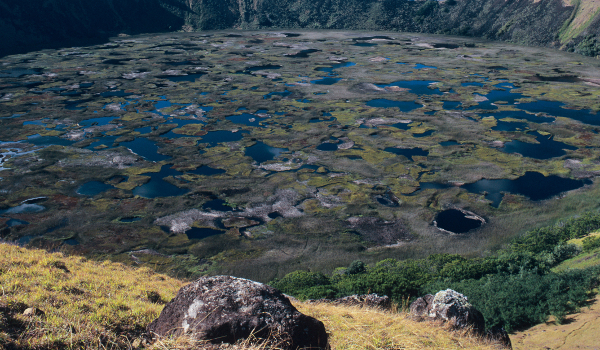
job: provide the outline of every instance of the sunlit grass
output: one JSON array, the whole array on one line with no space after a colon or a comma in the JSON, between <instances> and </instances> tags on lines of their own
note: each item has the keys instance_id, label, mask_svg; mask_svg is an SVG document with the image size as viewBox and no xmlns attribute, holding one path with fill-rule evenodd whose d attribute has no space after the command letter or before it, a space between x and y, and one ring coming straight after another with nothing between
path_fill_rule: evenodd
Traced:
<instances>
[{"instance_id":1,"label":"sunlit grass","mask_svg":"<svg viewBox=\"0 0 600 350\"><path fill-rule=\"evenodd\" d=\"M183 282L153 272L147 268L136 269L112 262L93 262L77 256L65 256L59 253L50 254L40 250L32 250L0 243L0 284L1 288L0 307L2 311L0 323L0 343L17 347L62 349L81 348L126 348L145 332L145 327L159 315L164 303L173 297ZM34 316L23 316L25 308L35 308L44 313Z\"/></svg>"},{"instance_id":2,"label":"sunlit grass","mask_svg":"<svg viewBox=\"0 0 600 350\"><path fill-rule=\"evenodd\" d=\"M134 268L111 262L94 262L81 257L24 248L0 243L0 349L122 349L145 348L156 350L203 349L207 343L186 337L175 339L160 339L150 344L144 336L147 325L159 315L165 302L170 301L185 282L155 273L147 268ZM446 331L438 325L410 320L405 312L391 312L351 307L296 302L295 306L302 312L323 321L330 336L332 349L346 350L355 349L492 349L491 345L469 334ZM235 345L222 345L221 349L241 349L245 350L278 349L272 343L247 339ZM42 311L29 316L23 314L28 307Z\"/></svg>"}]
</instances>

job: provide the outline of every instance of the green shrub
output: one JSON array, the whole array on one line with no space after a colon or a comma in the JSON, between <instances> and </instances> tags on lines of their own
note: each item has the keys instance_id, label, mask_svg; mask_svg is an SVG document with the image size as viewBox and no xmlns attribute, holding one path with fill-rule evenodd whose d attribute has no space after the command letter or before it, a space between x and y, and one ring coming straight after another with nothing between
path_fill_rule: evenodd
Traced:
<instances>
[{"instance_id":1,"label":"green shrub","mask_svg":"<svg viewBox=\"0 0 600 350\"><path fill-rule=\"evenodd\" d=\"M439 280L424 287L426 292L433 293L443 289L451 288L467 296L469 300L484 316L488 328L496 326L504 327L509 333L515 329L529 326L546 321L548 315L554 315L559 322L563 320L566 314L575 310L586 302L589 297L587 293L597 282L598 269L572 271L562 274L556 274L552 273L541 275L534 272L526 272L518 274L505 274L489 275L479 280L473 279L454 282L447 280Z\"/></svg>"},{"instance_id":2,"label":"green shrub","mask_svg":"<svg viewBox=\"0 0 600 350\"><path fill-rule=\"evenodd\" d=\"M594 57L600 55L600 41L597 36L593 35L588 35L576 46L575 51L583 55Z\"/></svg>"},{"instance_id":3,"label":"green shrub","mask_svg":"<svg viewBox=\"0 0 600 350\"><path fill-rule=\"evenodd\" d=\"M363 273L366 271L366 267L364 263L359 260L357 260L352 262L346 270L345 273L349 275Z\"/></svg>"},{"instance_id":4,"label":"green shrub","mask_svg":"<svg viewBox=\"0 0 600 350\"><path fill-rule=\"evenodd\" d=\"M597 237L588 237L584 239L582 243L583 245L583 251L585 252L589 252L599 247L600 247L600 236L595 236Z\"/></svg>"},{"instance_id":5,"label":"green shrub","mask_svg":"<svg viewBox=\"0 0 600 350\"><path fill-rule=\"evenodd\" d=\"M278 289L287 294L296 295L300 292L316 286L325 286L330 285L329 278L320 272L296 271L286 275L280 280L274 280L271 284L273 287Z\"/></svg>"},{"instance_id":6,"label":"green shrub","mask_svg":"<svg viewBox=\"0 0 600 350\"><path fill-rule=\"evenodd\" d=\"M422 4L416 12L417 17L418 16L427 16L431 14L438 6L438 2L434 0L427 0Z\"/></svg>"}]
</instances>

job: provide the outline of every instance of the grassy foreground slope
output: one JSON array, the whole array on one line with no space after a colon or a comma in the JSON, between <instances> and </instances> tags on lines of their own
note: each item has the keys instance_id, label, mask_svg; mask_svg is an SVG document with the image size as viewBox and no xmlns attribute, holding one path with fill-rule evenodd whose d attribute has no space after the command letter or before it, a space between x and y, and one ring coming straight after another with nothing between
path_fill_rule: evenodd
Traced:
<instances>
[{"instance_id":1,"label":"grassy foreground slope","mask_svg":"<svg viewBox=\"0 0 600 350\"><path fill-rule=\"evenodd\" d=\"M165 302L171 299L185 282L154 273L146 268L131 268L117 263L88 261L84 258L22 248L17 246L0 243L0 349L129 349L144 346L142 335L147 324L158 316ZM296 306L302 312L322 320L331 335L332 349L494 349L493 344L487 344L466 334L441 331L439 326L426 323L419 323L409 320L404 313L394 313L328 305L312 305L297 302ZM156 349L182 349L191 343L183 341L159 342L145 347ZM192 344L197 348L202 348L202 344ZM239 349L253 349L241 345Z\"/></svg>"}]
</instances>

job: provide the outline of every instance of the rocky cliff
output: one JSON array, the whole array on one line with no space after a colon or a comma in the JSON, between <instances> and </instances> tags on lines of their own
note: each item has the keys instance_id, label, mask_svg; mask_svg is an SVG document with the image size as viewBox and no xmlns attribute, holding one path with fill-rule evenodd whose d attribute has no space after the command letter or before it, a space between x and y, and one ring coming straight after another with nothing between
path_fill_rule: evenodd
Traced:
<instances>
[{"instance_id":1,"label":"rocky cliff","mask_svg":"<svg viewBox=\"0 0 600 350\"><path fill-rule=\"evenodd\" d=\"M593 56L600 54L600 44L597 39L600 32L600 0L451 0L439 1L375 0L113 0L49 0L42 2L10 0L0 0L0 56L42 48L85 44L104 40L109 36L124 32L132 34L181 30L193 30L283 28L337 29L402 31L474 36L495 40L505 40L530 45L553 46Z\"/></svg>"}]
</instances>

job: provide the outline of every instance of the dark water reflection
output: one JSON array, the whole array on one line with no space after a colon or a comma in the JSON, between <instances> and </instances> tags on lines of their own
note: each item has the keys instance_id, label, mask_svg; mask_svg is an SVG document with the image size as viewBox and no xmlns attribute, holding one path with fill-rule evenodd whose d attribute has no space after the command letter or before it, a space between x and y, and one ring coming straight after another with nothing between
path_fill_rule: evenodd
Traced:
<instances>
[{"instance_id":1,"label":"dark water reflection","mask_svg":"<svg viewBox=\"0 0 600 350\"><path fill-rule=\"evenodd\" d=\"M466 214L459 210L455 209L450 209L441 212L437 215L436 219L437 227L455 233L465 233L482 225L482 221L475 219L469 218Z\"/></svg>"},{"instance_id":2,"label":"dark water reflection","mask_svg":"<svg viewBox=\"0 0 600 350\"><path fill-rule=\"evenodd\" d=\"M547 159L562 156L566 154L565 150L575 150L578 148L561 142L554 141L551 135L542 135L536 131L534 132L530 132L531 135L536 136L537 144L524 142L516 140L506 143L504 147L500 150L506 153L518 153L526 157L537 159Z\"/></svg>"},{"instance_id":3,"label":"dark water reflection","mask_svg":"<svg viewBox=\"0 0 600 350\"><path fill-rule=\"evenodd\" d=\"M493 180L483 179L471 184L466 184L461 187L472 193L486 193L485 198L492 201L492 206L497 208L503 197L503 192L522 195L527 197L533 201L537 201L547 199L557 195L563 192L573 190L592 183L590 180L575 180L552 175L547 177L540 173L536 172L526 172L524 175L514 180L503 179Z\"/></svg>"},{"instance_id":4,"label":"dark water reflection","mask_svg":"<svg viewBox=\"0 0 600 350\"><path fill-rule=\"evenodd\" d=\"M172 164L167 164L162 166L160 171L156 173L153 172L141 174L143 175L151 177L150 181L133 189L133 194L139 196L146 198L169 197L183 195L190 191L184 188L179 188L164 180L167 176L174 176L174 177L182 175L182 173L171 168Z\"/></svg>"}]
</instances>

